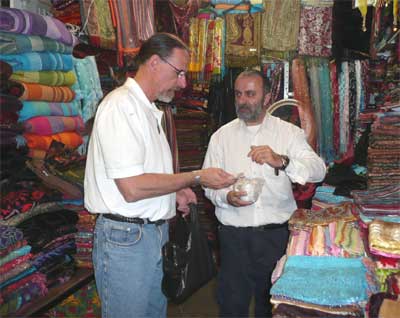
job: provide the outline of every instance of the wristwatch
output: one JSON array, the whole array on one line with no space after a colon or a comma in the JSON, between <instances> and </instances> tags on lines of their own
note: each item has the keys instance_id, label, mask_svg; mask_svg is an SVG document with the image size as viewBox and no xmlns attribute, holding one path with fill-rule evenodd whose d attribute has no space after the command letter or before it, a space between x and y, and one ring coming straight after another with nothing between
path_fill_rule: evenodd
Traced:
<instances>
[{"instance_id":1,"label":"wristwatch","mask_svg":"<svg viewBox=\"0 0 400 318\"><path fill-rule=\"evenodd\" d=\"M279 174L279 170L280 170L284 171L287 167L289 165L290 161L289 157L285 155L280 155L281 160L282 164L282 166L278 168L275 168L275 175L278 176Z\"/></svg>"},{"instance_id":2,"label":"wristwatch","mask_svg":"<svg viewBox=\"0 0 400 318\"><path fill-rule=\"evenodd\" d=\"M201 177L198 173L197 175L197 171L193 171L194 175L195 185L200 185L201 183Z\"/></svg>"},{"instance_id":3,"label":"wristwatch","mask_svg":"<svg viewBox=\"0 0 400 318\"><path fill-rule=\"evenodd\" d=\"M282 166L278 169L281 170L285 170L289 164L290 162L290 161L289 157L285 155L281 155Z\"/></svg>"}]
</instances>

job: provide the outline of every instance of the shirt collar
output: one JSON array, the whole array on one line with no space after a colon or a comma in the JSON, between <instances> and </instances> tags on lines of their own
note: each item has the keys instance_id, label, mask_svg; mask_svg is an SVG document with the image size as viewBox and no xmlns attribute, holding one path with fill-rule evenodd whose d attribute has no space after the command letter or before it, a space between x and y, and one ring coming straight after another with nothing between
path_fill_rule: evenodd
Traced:
<instances>
[{"instance_id":1,"label":"shirt collar","mask_svg":"<svg viewBox=\"0 0 400 318\"><path fill-rule=\"evenodd\" d=\"M133 91L135 95L143 101L143 106L147 107L148 108L152 111L160 122L162 117L163 113L163 112L157 108L154 102L150 102L149 100L138 83L137 83L135 79L128 77L124 84L129 89Z\"/></svg>"},{"instance_id":2,"label":"shirt collar","mask_svg":"<svg viewBox=\"0 0 400 318\"><path fill-rule=\"evenodd\" d=\"M261 124L260 125L260 129L263 129L267 127L270 117L271 116L267 113L266 113ZM239 121L240 129L246 129L247 131L247 126L243 120L239 119L238 119Z\"/></svg>"}]
</instances>

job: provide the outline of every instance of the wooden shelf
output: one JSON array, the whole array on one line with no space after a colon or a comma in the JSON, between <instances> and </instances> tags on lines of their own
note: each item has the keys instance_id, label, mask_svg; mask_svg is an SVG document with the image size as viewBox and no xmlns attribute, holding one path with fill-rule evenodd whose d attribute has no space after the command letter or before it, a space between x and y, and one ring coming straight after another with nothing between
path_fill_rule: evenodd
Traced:
<instances>
[{"instance_id":1,"label":"wooden shelf","mask_svg":"<svg viewBox=\"0 0 400 318\"><path fill-rule=\"evenodd\" d=\"M71 279L66 283L50 289L48 293L44 296L40 297L29 304L16 313L15 316L22 317L28 317L30 316L35 317L36 314L42 313L46 311L52 307L57 303L90 282L90 281L94 279L93 270L84 268L79 268Z\"/></svg>"}]
</instances>

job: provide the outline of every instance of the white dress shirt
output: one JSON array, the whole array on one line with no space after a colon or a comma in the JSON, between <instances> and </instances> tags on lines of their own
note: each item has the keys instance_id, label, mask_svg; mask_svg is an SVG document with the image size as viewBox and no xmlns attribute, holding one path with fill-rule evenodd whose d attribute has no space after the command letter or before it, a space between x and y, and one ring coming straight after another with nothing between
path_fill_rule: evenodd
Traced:
<instances>
[{"instance_id":1,"label":"white dress shirt","mask_svg":"<svg viewBox=\"0 0 400 318\"><path fill-rule=\"evenodd\" d=\"M205 189L206 196L212 201L216 208L215 212L218 219L222 224L239 227L252 226L258 226L273 223L283 223L288 220L296 208L291 182L303 184L307 182L319 182L324 179L326 171L325 163L313 150L307 142L304 131L296 126L271 115L266 114L261 125L256 127L248 126L242 120L236 119L223 126L212 135L208 148L203 167L219 167L234 175L244 173L246 177L261 177L266 180L258 199L254 204L242 207L234 207L227 202L227 194L233 187L217 190ZM291 160L285 171L279 171L279 175L275 176L275 169L267 164L260 165L253 161L248 156L251 146L269 145L273 151L281 155L287 155Z\"/></svg>"},{"instance_id":2,"label":"white dress shirt","mask_svg":"<svg viewBox=\"0 0 400 318\"><path fill-rule=\"evenodd\" d=\"M124 85L116 89L106 96L98 108L88 150L85 174L85 207L92 213L114 213L129 217L151 218L151 220L168 219L175 215L176 194L173 193L132 202L126 202L116 185L114 179L140 175L146 173L173 173L172 157L169 145L161 125L162 112L156 108L155 104L150 102L140 87L134 79L128 78Z\"/></svg>"}]
</instances>

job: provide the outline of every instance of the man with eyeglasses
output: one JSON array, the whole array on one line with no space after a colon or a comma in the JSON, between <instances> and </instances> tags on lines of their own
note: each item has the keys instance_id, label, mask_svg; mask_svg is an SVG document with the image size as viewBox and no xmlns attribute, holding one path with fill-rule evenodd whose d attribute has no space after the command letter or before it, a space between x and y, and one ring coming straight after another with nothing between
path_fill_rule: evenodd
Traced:
<instances>
[{"instance_id":1,"label":"man with eyeglasses","mask_svg":"<svg viewBox=\"0 0 400 318\"><path fill-rule=\"evenodd\" d=\"M125 83L107 95L99 106L95 120L88 149L85 178L85 206L90 212L99 214L96 223L93 256L96 283L102 305L102 316L111 318L132 317L166 317L167 301L161 290L162 270L161 249L168 238L168 220L175 215L175 203L178 202L178 210L188 212L188 204L196 201L195 195L188 187L198 184L208 188L219 189L229 186L236 180L233 176L218 168L210 168L197 171L174 174L172 166L172 156L164 131L160 129L162 114L154 105L155 100L170 102L174 97L175 92L186 87L186 72L189 60L189 49L177 36L165 33L157 33L143 43L136 58L138 69L134 78L128 77Z\"/></svg>"}]
</instances>

